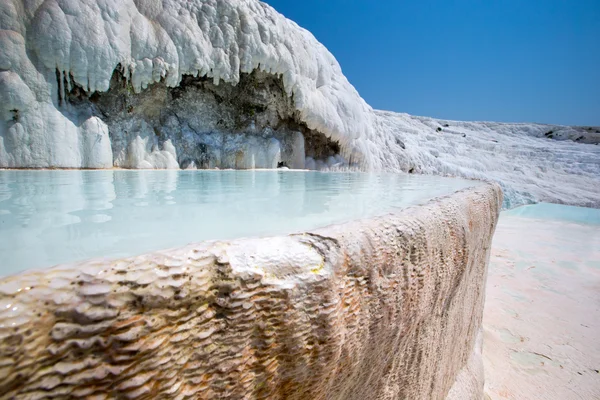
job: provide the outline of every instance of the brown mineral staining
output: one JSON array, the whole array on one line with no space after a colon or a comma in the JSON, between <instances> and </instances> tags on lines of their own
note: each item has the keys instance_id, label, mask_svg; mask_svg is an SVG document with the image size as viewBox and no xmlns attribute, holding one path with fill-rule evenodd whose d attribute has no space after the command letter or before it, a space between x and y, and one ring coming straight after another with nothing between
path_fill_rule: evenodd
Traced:
<instances>
[{"instance_id":1,"label":"brown mineral staining","mask_svg":"<svg viewBox=\"0 0 600 400\"><path fill-rule=\"evenodd\" d=\"M483 385L471 371L477 369L476 338L481 326L485 275L491 239L501 203L500 188L490 185L466 190L438 200L382 217L325 228L310 233L284 237L203 243L114 262L61 266L43 271L30 271L0 280L0 381L0 398L84 398L181 399L188 398L225 399L444 399L461 371L452 393L462 393L465 398L481 398ZM474 376L470 389L463 389L464 376ZM30 318L40 312L44 318Z\"/></svg>"}]
</instances>

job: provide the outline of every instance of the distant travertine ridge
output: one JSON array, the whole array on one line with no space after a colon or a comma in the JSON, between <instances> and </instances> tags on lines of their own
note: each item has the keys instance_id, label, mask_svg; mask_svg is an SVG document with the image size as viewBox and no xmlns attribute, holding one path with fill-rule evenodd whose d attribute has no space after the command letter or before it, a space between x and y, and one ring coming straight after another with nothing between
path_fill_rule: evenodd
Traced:
<instances>
[{"instance_id":1,"label":"distant travertine ridge","mask_svg":"<svg viewBox=\"0 0 600 400\"><path fill-rule=\"evenodd\" d=\"M309 33L262 2L251 0L52 0L40 1L7 0L0 2L0 168L279 168L386 170L456 176L499 181L506 194L505 208L540 200L600 208L600 128L446 121L373 110L349 83L332 54Z\"/></svg>"},{"instance_id":2,"label":"distant travertine ridge","mask_svg":"<svg viewBox=\"0 0 600 400\"><path fill-rule=\"evenodd\" d=\"M502 198L498 185L482 185L381 217L337 225L297 235L205 243L119 260L95 260L24 273L0 280L0 398L267 399L363 400L367 399L480 400L483 396L481 333L486 270Z\"/></svg>"}]
</instances>

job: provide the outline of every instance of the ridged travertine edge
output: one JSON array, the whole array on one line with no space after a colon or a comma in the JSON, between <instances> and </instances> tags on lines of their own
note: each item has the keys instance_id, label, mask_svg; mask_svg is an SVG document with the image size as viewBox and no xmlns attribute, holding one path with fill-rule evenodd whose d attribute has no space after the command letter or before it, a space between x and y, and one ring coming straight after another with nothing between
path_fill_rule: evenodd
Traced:
<instances>
[{"instance_id":1,"label":"ridged travertine edge","mask_svg":"<svg viewBox=\"0 0 600 400\"><path fill-rule=\"evenodd\" d=\"M0 396L4 398L180 398L401 399L444 399L474 351L481 324L489 250L503 195L497 185L485 184L381 217L327 227L303 234L226 242L206 242L116 261L96 260L25 273L0 280ZM483 381L470 384L471 389L457 388L463 399L483 397Z\"/></svg>"}]
</instances>

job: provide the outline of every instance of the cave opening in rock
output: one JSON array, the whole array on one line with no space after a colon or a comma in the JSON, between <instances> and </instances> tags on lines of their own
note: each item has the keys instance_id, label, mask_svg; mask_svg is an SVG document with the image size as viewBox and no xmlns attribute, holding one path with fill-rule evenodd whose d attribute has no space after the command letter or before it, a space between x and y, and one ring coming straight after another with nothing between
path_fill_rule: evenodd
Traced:
<instances>
[{"instance_id":1,"label":"cave opening in rock","mask_svg":"<svg viewBox=\"0 0 600 400\"><path fill-rule=\"evenodd\" d=\"M222 81L216 85L211 78L184 75L176 88L167 87L164 79L143 89L140 93L136 93L120 66L114 70L109 91L88 93L70 77L57 73L59 84L59 104L64 111L83 118L96 116L107 124L112 147L114 166L126 168L224 168L245 169L286 167L296 169L323 169L347 164L341 155L341 146L321 132L309 128L300 120L291 96L284 89L282 77L256 70L248 74L241 73L237 86Z\"/></svg>"}]
</instances>

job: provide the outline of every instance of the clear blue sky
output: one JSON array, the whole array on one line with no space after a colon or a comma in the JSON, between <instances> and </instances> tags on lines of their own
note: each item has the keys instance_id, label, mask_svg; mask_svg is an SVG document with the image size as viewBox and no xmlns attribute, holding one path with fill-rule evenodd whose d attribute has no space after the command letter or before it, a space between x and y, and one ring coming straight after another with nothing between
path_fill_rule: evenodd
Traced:
<instances>
[{"instance_id":1,"label":"clear blue sky","mask_svg":"<svg viewBox=\"0 0 600 400\"><path fill-rule=\"evenodd\" d=\"M457 0L434 1L372 0L353 1L333 0L266 0L278 11L313 33L336 57L347 77L369 104L376 108L449 119L555 123L577 125L600 125L600 0Z\"/></svg>"}]
</instances>

